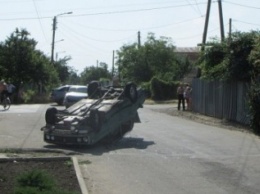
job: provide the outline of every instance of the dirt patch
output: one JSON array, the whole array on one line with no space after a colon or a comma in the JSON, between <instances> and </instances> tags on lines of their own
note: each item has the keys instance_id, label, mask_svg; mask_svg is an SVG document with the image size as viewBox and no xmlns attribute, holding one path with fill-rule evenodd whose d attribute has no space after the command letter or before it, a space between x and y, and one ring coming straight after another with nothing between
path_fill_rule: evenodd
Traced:
<instances>
[{"instance_id":1,"label":"dirt patch","mask_svg":"<svg viewBox=\"0 0 260 194\"><path fill-rule=\"evenodd\" d=\"M73 192L80 194L81 192L75 171L72 160L70 158L66 159L54 159L56 160L48 159L24 159L18 158L16 159L14 158L10 160L4 159L0 159L0 193L5 194L13 194L13 190L15 186L17 176L25 172L31 171L35 169L42 170L52 176L56 183L57 187L63 190Z\"/></svg>"},{"instance_id":2,"label":"dirt patch","mask_svg":"<svg viewBox=\"0 0 260 194\"><path fill-rule=\"evenodd\" d=\"M172 116L176 116L181 117L185 119L192 120L196 122L202 123L208 125L220 127L232 130L238 130L240 131L252 133L252 131L249 126L243 125L239 123L230 121L223 119L219 119L217 118L204 115L195 112L189 111L178 111L177 108L164 108L160 109L151 109L154 111L164 113Z\"/></svg>"}]
</instances>

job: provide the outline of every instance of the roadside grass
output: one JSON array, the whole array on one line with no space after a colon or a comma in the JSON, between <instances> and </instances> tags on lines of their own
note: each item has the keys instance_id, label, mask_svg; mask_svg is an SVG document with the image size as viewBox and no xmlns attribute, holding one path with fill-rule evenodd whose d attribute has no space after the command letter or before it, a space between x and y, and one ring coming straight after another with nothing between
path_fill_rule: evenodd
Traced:
<instances>
[{"instance_id":1,"label":"roadside grass","mask_svg":"<svg viewBox=\"0 0 260 194\"><path fill-rule=\"evenodd\" d=\"M14 189L14 194L78 194L74 192L69 192L58 188L56 183L52 176L49 175L49 174L42 170L31 170L33 171L25 172L16 178L16 185Z\"/></svg>"}]
</instances>

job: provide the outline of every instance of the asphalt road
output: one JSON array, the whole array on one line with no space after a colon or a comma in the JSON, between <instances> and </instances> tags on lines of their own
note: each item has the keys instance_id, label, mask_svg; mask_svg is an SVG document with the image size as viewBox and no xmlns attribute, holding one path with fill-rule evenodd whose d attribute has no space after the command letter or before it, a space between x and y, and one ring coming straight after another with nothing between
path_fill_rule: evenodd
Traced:
<instances>
[{"instance_id":1,"label":"asphalt road","mask_svg":"<svg viewBox=\"0 0 260 194\"><path fill-rule=\"evenodd\" d=\"M89 148L78 148L51 146L43 142L41 128L44 124L44 117L45 111L49 105L21 105L19 106L12 106L9 111L0 111L0 149L9 148L34 149L40 149L51 150L58 149L76 153L79 160L82 172L90 194L134 194L141 194L145 193L154 194L162 193L163 194L224 194L255 194L260 193L260 139L252 134L234 130L229 130L218 127L209 126L189 120L171 116L150 109L160 109L169 108L169 105L145 105L139 112L142 123L136 124L132 132L126 135L121 141L109 146L100 145Z\"/></svg>"}]
</instances>

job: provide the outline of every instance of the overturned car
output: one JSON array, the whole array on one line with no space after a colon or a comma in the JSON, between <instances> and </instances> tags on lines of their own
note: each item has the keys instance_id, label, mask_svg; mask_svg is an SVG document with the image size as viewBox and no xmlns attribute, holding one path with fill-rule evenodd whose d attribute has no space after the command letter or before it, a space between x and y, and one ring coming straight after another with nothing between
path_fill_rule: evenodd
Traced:
<instances>
[{"instance_id":1,"label":"overturned car","mask_svg":"<svg viewBox=\"0 0 260 194\"><path fill-rule=\"evenodd\" d=\"M145 99L145 95L143 90L132 83L128 83L125 87L109 87L101 89L99 82L93 81L88 86L88 98L81 100L68 108L64 110L59 110L54 107L48 108L45 115L46 125L40 129L44 132L44 141L48 143L57 144L91 145L100 142L104 142L109 143L121 138L128 132L132 130L135 122L140 122L139 116L137 110L141 107Z\"/></svg>"}]
</instances>

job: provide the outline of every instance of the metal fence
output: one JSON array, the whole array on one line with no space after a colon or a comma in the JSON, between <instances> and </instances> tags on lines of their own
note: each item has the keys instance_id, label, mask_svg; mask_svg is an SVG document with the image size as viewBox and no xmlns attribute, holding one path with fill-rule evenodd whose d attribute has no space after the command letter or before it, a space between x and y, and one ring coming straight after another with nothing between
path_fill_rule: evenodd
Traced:
<instances>
[{"instance_id":1,"label":"metal fence","mask_svg":"<svg viewBox=\"0 0 260 194\"><path fill-rule=\"evenodd\" d=\"M247 92L249 88L249 84L241 82L232 82L208 81L202 80L195 78L192 82L192 107L193 111L205 115L237 122L248 125L250 120L249 115L247 100Z\"/></svg>"}]
</instances>

